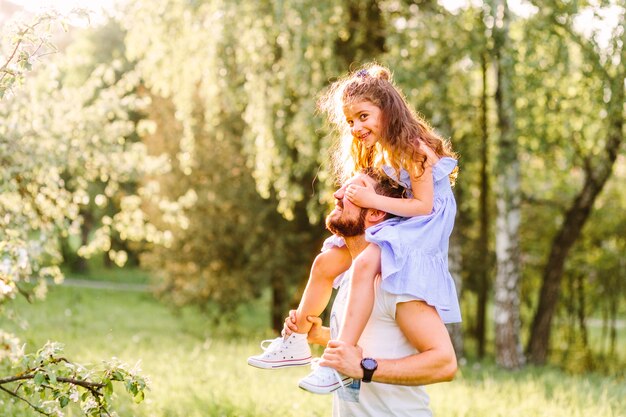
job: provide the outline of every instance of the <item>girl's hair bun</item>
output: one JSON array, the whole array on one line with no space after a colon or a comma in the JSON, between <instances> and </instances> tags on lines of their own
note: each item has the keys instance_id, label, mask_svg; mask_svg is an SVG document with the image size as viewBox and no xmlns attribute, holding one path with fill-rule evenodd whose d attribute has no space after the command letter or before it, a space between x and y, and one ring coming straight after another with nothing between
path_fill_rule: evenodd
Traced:
<instances>
[{"instance_id":1,"label":"girl's hair bun","mask_svg":"<svg viewBox=\"0 0 626 417\"><path fill-rule=\"evenodd\" d=\"M369 74L373 77L387 81L391 81L391 74L389 70L389 69L379 65L374 65L369 68L368 69Z\"/></svg>"},{"instance_id":2,"label":"girl's hair bun","mask_svg":"<svg viewBox=\"0 0 626 417\"><path fill-rule=\"evenodd\" d=\"M389 69L380 65L376 64L370 64L363 67L359 70L353 73L352 72L352 76L365 80L368 78L384 80L390 82L391 82L391 73Z\"/></svg>"}]
</instances>

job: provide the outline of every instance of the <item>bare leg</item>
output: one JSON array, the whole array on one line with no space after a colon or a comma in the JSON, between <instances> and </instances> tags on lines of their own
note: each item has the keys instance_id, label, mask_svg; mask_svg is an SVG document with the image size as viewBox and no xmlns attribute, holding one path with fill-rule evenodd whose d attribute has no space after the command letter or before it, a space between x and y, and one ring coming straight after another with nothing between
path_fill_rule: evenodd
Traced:
<instances>
[{"instance_id":1,"label":"bare leg","mask_svg":"<svg viewBox=\"0 0 626 417\"><path fill-rule=\"evenodd\" d=\"M353 272L344 319L340 331L339 340L356 345L373 309L374 297L374 285L375 277L379 273L381 265L380 254L380 249L377 245L369 244L354 261ZM352 378L337 372L332 368L320 365L298 383L301 389L320 394L327 394L336 389L351 383ZM300 336L292 334L291 337Z\"/></svg>"},{"instance_id":2,"label":"bare leg","mask_svg":"<svg viewBox=\"0 0 626 417\"><path fill-rule=\"evenodd\" d=\"M307 334L313 325L305 319L308 316L319 316L324 310L329 302L332 291L332 285L335 278L349 268L352 261L350 253L345 246L340 248L336 247L321 253L316 257L311 268L310 275L296 314L297 318L296 324L299 333Z\"/></svg>"},{"instance_id":3,"label":"bare leg","mask_svg":"<svg viewBox=\"0 0 626 417\"><path fill-rule=\"evenodd\" d=\"M355 262L345 314L338 339L356 346L359 339L368 321L372 311L375 297L374 286L375 276L380 273L381 265L381 252L379 246L370 243L354 261Z\"/></svg>"},{"instance_id":4,"label":"bare leg","mask_svg":"<svg viewBox=\"0 0 626 417\"><path fill-rule=\"evenodd\" d=\"M299 331L270 340L266 340L261 343L262 353L248 357L247 363L252 366L263 369L281 369L296 366L308 365L311 361L311 350L306 338L313 324L305 320L310 315L319 316L327 306L332 290L332 285L335 278L349 268L352 261L350 253L346 247L335 247L318 255L312 265L309 278L298 308L296 312L296 325Z\"/></svg>"}]
</instances>

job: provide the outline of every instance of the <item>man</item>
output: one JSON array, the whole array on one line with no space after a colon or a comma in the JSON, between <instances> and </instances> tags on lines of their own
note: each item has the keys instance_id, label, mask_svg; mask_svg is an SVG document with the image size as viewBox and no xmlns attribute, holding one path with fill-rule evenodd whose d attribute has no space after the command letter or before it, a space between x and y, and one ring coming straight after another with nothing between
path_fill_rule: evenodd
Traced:
<instances>
[{"instance_id":1,"label":"man","mask_svg":"<svg viewBox=\"0 0 626 417\"><path fill-rule=\"evenodd\" d=\"M380 277L375 282L376 296L372 313L357 347L332 339L338 332L337 326L341 323L351 279L351 268L343 276L333 306L329 328L321 326L321 319L314 317L307 318L314 325L308 335L308 342L327 346L319 365L333 368L342 374L341 378L345 381L347 377L354 379L352 384L335 391L333 416L400 416L423 417L432 416L428 397L421 385L453 380L457 367L455 354L447 331L435 308L413 297L392 294L380 289ZM379 194L389 195L391 186L387 180L371 178L376 174L370 171L369 175L361 174L354 177L335 193L336 206L326 219L327 228L336 235L342 236L353 259L368 245L364 235L365 229L386 220L391 215L378 210L360 208L345 198L345 190L349 184L365 185L368 181ZM295 317L292 312L285 322L285 332L289 333L298 329L293 322Z\"/></svg>"}]
</instances>

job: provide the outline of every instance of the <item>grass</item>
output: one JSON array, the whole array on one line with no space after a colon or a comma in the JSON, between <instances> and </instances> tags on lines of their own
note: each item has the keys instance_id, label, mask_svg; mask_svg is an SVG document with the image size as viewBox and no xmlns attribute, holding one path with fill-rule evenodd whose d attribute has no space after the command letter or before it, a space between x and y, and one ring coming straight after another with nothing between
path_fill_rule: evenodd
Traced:
<instances>
[{"instance_id":1,"label":"grass","mask_svg":"<svg viewBox=\"0 0 626 417\"><path fill-rule=\"evenodd\" d=\"M117 407L120 416L155 417L256 416L329 416L331 412L331 397L315 396L299 390L296 385L299 378L307 373L306 368L277 371L261 371L248 366L245 361L246 357L257 352L259 339L272 335L243 324L238 329L216 328L194 309L173 310L155 301L148 293L126 292L84 288L56 287L51 289L47 300L33 305L18 301L15 307L30 324L26 330L15 328L14 324L0 319L0 327L16 332L27 345L27 350L35 350L48 340L62 341L66 346L66 356L81 363L95 363L115 356L132 365L141 360L142 373L151 379L151 389L144 403L137 406L120 393ZM587 416L610 417L626 417L626 385L623 380L588 374L573 376L551 368L529 368L513 373L505 372L488 363L472 363L462 366L455 382L427 387L435 415L439 417L567 417ZM37 414L5 396L0 395L0 416L25 417ZM242 323L251 323L256 306L252 305L242 311ZM68 417L81 415L77 409L66 413Z\"/></svg>"},{"instance_id":2,"label":"grass","mask_svg":"<svg viewBox=\"0 0 626 417\"><path fill-rule=\"evenodd\" d=\"M623 382L593 375L573 376L567 375L557 369L529 367L521 371L511 373L498 370L492 365L473 364L462 368L461 373L453 383L429 386L429 392L435 413L440 416L471 417L477 416L500 417L566 417L582 417L591 416L614 417L626 415L626 387Z\"/></svg>"}]
</instances>

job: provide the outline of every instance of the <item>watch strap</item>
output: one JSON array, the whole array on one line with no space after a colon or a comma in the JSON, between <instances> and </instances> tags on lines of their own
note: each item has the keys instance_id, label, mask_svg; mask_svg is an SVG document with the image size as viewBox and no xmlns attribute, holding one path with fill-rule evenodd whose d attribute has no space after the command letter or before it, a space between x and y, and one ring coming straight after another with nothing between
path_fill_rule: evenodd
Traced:
<instances>
[{"instance_id":1,"label":"watch strap","mask_svg":"<svg viewBox=\"0 0 626 417\"><path fill-rule=\"evenodd\" d=\"M363 375L362 382L368 383L372 381L373 373L374 375L374 370L370 370L363 368Z\"/></svg>"}]
</instances>

